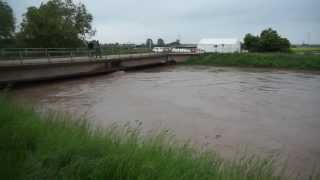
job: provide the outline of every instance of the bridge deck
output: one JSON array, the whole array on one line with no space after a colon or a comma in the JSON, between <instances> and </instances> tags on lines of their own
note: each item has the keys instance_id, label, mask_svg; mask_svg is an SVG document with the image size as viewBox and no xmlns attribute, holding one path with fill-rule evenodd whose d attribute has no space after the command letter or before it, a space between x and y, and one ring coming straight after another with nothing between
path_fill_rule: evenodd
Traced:
<instances>
[{"instance_id":1,"label":"bridge deck","mask_svg":"<svg viewBox=\"0 0 320 180\"><path fill-rule=\"evenodd\" d=\"M194 55L194 53L172 53L168 54L158 53L141 53L139 54L130 54L112 55L102 56L101 58L97 58L93 56L89 57L90 56L72 57L47 57L32 59L9 60L0 60L0 67L20 66L31 65L55 64L67 63L71 63L92 62L100 62L116 60L128 60L138 58L156 57L160 57L170 55Z\"/></svg>"},{"instance_id":2,"label":"bridge deck","mask_svg":"<svg viewBox=\"0 0 320 180\"><path fill-rule=\"evenodd\" d=\"M76 77L113 72L119 70L125 70L134 68L152 66L174 62L183 62L191 56L197 55L196 54L186 53L142 53L140 54L107 55L100 58L90 57L92 56L72 57L73 56L65 57L46 57L35 59L7 60L0 60L0 87L9 83L25 82L46 80L53 79L60 79L70 77Z\"/></svg>"}]
</instances>

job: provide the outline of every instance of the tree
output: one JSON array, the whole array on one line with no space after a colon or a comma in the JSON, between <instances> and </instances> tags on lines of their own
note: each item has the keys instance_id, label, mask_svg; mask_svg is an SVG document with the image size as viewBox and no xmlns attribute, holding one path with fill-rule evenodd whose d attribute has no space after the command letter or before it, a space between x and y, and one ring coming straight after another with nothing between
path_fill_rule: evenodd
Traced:
<instances>
[{"instance_id":1,"label":"tree","mask_svg":"<svg viewBox=\"0 0 320 180\"><path fill-rule=\"evenodd\" d=\"M247 33L244 39L244 48L252 52L255 52L259 50L259 37L257 36L255 36L249 33L248 35Z\"/></svg>"},{"instance_id":2,"label":"tree","mask_svg":"<svg viewBox=\"0 0 320 180\"><path fill-rule=\"evenodd\" d=\"M267 29L262 31L260 35L261 36L254 36L250 34L247 34L244 39L244 44L246 49L252 52L283 52L288 51L290 47L290 43L288 39L284 38L283 38L274 30L270 28Z\"/></svg>"},{"instance_id":3,"label":"tree","mask_svg":"<svg viewBox=\"0 0 320 180\"><path fill-rule=\"evenodd\" d=\"M280 47L280 37L274 29L273 31L270 27L269 29L263 30L260 35L260 46L262 51L270 52L279 51Z\"/></svg>"},{"instance_id":4,"label":"tree","mask_svg":"<svg viewBox=\"0 0 320 180\"><path fill-rule=\"evenodd\" d=\"M152 39L148 38L150 39L147 39L146 43L146 47L151 49L153 47L153 43Z\"/></svg>"},{"instance_id":5,"label":"tree","mask_svg":"<svg viewBox=\"0 0 320 180\"><path fill-rule=\"evenodd\" d=\"M165 46L165 43L163 39L159 38L157 42L157 46L161 47Z\"/></svg>"},{"instance_id":6,"label":"tree","mask_svg":"<svg viewBox=\"0 0 320 180\"><path fill-rule=\"evenodd\" d=\"M14 20L13 12L12 8L8 5L8 3L1 0L0 1L0 48L7 47L13 44L14 42L15 23L15 18Z\"/></svg>"},{"instance_id":7,"label":"tree","mask_svg":"<svg viewBox=\"0 0 320 180\"><path fill-rule=\"evenodd\" d=\"M95 31L93 31L91 25L93 18L91 14L87 12L86 8L82 3L75 4L70 0L50 0L45 3L42 3L39 8L35 7L29 7L24 15L23 20L21 24L21 30L18 34L17 37L22 46L31 47L41 47L45 48L52 47L78 47L83 46L87 37L94 35Z\"/></svg>"},{"instance_id":8,"label":"tree","mask_svg":"<svg viewBox=\"0 0 320 180\"><path fill-rule=\"evenodd\" d=\"M290 41L286 38L281 38L280 41L280 51L284 52L288 52L291 46L291 45Z\"/></svg>"},{"instance_id":9,"label":"tree","mask_svg":"<svg viewBox=\"0 0 320 180\"><path fill-rule=\"evenodd\" d=\"M168 44L170 47L175 47L181 45L180 41L178 38L177 40Z\"/></svg>"}]
</instances>

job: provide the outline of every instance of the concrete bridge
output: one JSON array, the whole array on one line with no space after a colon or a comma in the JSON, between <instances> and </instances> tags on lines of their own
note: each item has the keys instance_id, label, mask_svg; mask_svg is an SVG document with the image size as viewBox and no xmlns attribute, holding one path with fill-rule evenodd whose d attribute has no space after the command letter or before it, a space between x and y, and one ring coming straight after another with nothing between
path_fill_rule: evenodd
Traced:
<instances>
[{"instance_id":1,"label":"concrete bridge","mask_svg":"<svg viewBox=\"0 0 320 180\"><path fill-rule=\"evenodd\" d=\"M35 81L55 79L60 79L70 77L74 77L91 75L107 73L122 70L126 70L135 68L165 64L182 62L193 56L199 55L194 53L141 53L137 54L122 54L102 56L100 59L92 56L84 56L76 57L72 56L62 57L47 57L27 59L22 58L13 60L0 60L0 85L3 85L11 83Z\"/></svg>"}]
</instances>

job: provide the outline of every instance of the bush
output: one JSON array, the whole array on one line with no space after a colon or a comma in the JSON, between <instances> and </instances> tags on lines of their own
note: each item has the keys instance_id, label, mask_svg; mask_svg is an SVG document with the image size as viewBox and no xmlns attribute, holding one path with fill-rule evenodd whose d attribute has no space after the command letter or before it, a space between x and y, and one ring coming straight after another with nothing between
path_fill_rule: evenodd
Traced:
<instances>
[{"instance_id":1,"label":"bush","mask_svg":"<svg viewBox=\"0 0 320 180\"><path fill-rule=\"evenodd\" d=\"M288 39L284 38L283 38L279 35L278 35L277 31L274 30L270 28L269 29L263 30L260 35L261 36L254 36L250 34L247 34L244 39L244 47L251 52L288 52L290 47L290 43Z\"/></svg>"}]
</instances>

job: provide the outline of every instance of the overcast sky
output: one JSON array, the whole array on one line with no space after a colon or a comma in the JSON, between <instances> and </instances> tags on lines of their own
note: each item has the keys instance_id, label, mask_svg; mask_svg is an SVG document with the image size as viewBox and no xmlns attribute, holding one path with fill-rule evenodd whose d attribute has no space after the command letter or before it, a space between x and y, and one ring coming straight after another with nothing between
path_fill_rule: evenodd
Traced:
<instances>
[{"instance_id":1,"label":"overcast sky","mask_svg":"<svg viewBox=\"0 0 320 180\"><path fill-rule=\"evenodd\" d=\"M320 43L320 15L319 10L320 4L320 0L76 0L76 3L80 1L86 5L89 11L94 17L93 27L97 30L96 39L106 43L115 42L128 43L126 42L142 43L149 37L156 41L157 38L162 38L167 42L173 41L179 37L183 43L192 43L197 42L202 38L235 38L242 39L245 34L249 32L254 34L258 34L262 30L269 27L276 29L282 35L288 37L291 42L296 43L308 42L313 43ZM28 6L40 6L41 0L7 0L15 12L16 19L20 24L22 15Z\"/></svg>"}]
</instances>

